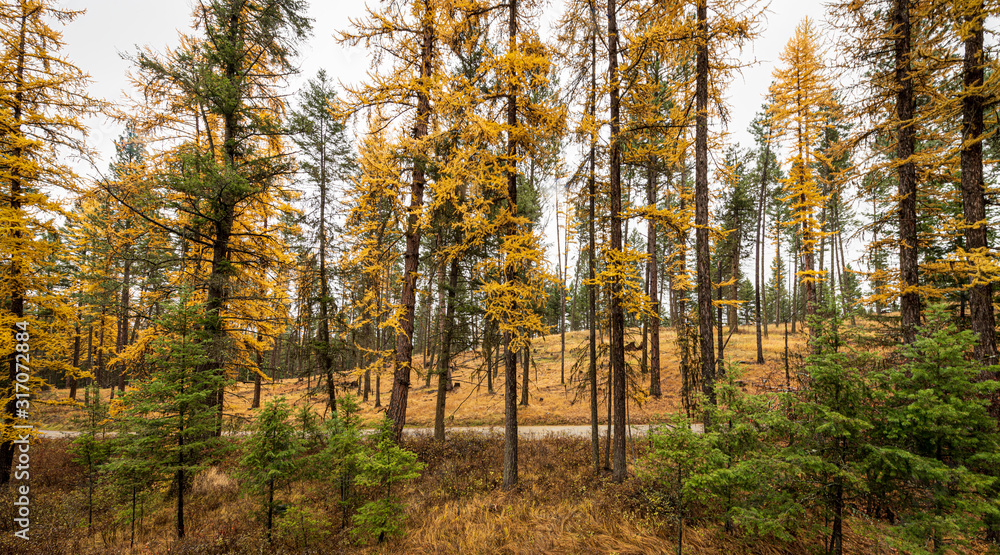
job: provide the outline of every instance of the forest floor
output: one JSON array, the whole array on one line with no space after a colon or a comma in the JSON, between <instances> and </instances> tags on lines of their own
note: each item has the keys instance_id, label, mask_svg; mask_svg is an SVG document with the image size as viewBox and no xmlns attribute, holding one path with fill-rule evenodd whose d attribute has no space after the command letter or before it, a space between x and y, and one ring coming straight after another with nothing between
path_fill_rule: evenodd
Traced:
<instances>
[{"instance_id":1,"label":"forest floor","mask_svg":"<svg viewBox=\"0 0 1000 555\"><path fill-rule=\"evenodd\" d=\"M117 496L103 480L89 497L86 472L72 457L69 438L40 439L32 446L32 553L36 555L158 554L357 553L651 554L677 552L678 525L670 483L643 459L651 444L637 439L629 443L630 480L613 484L606 469L595 475L589 439L571 434L542 434L546 428L586 424L589 412L589 398L560 383L560 339L556 334L534 342L537 377L532 369L529 406L519 408L519 422L538 431L519 443L520 485L512 491L502 491L503 430L487 428L502 421L501 395L487 393L485 383L476 389L477 360L465 354L453 379L462 384L448 396L448 442L435 442L423 428L432 424L434 388L425 389L419 377L410 396L408 422L412 427L404 444L428 465L414 482L397 486L405 521L403 535L381 543L351 536L352 526L343 526L337 486L326 478L303 478L279 488L274 497L290 511L276 519L272 545L265 536L260 498L242 491L238 466L240 437L229 438L235 449L225 451L218 461L195 476L185 504L188 535L178 542L174 533L175 496L166 482L139 500L138 513L132 516L128 495ZM804 555L822 552L830 526L819 514L803 514L795 536L788 541L729 532L702 508L686 509L682 552L704 554ZM747 364L755 358L755 337L750 327L731 337L726 358L744 362L742 380L751 391L784 389L783 333L773 327L764 343L765 365ZM632 423L655 422L680 409L678 364L672 331L663 330L663 398L649 400L630 410ZM884 537L890 526L858 511L844 521L845 553L898 553ZM306 382L292 379L265 386L264 400L283 395L296 404L323 412L323 392L306 393ZM43 415L46 427L73 428L73 415L82 409L50 404ZM252 384L238 384L226 412L236 416L247 415ZM0 555L27 552L13 538L10 520L0 520ZM587 332L567 334L566 380L578 383L570 369ZM788 337L794 370L805 347L805 333ZM945 553L987 554L988 547L974 542ZM379 415L371 397L363 406L367 426ZM14 496L0 494L0 514L11 514ZM45 392L49 399L65 399L65 389ZM367 499L381 493L375 490L362 492ZM497 393L503 390L502 378L494 383ZM388 404L388 391L383 391L382 402ZM648 391L648 376L640 386Z\"/></svg>"},{"instance_id":2,"label":"forest floor","mask_svg":"<svg viewBox=\"0 0 1000 555\"><path fill-rule=\"evenodd\" d=\"M427 466L416 481L396 487L405 515L403 534L379 544L372 538L356 538L343 526L336 485L324 479L300 479L277 489L274 501L289 507L287 515L276 517L272 544L266 537L260 497L241 491L237 466L240 449L230 450L220 461L196 475L185 501L187 537L179 542L174 533L175 496L167 483L140 498L133 516L128 495L116 495L104 480L89 498L85 468L73 462L68 438L39 440L32 448L32 520L30 545L13 537L11 519L0 519L0 554L65 555L108 555L185 554L189 555L312 554L493 554L676 554L678 528L669 490L642 465L647 442L634 443L635 478L614 484L606 470L595 476L589 439L553 436L519 442L520 485L512 491L501 490L503 435L455 432L445 444L422 434L405 442ZM689 509L683 531L683 554L808 555L821 552L830 525L817 515L803 515L794 539L786 541L727 532L698 509ZM849 516L844 524L844 553L898 554L883 537L889 525L862 516ZM974 542L944 553L986 554L988 547ZM0 495L0 513L12 514L14 495Z\"/></svg>"},{"instance_id":3,"label":"forest floor","mask_svg":"<svg viewBox=\"0 0 1000 555\"><path fill-rule=\"evenodd\" d=\"M586 380L588 331L567 332L564 366L562 361L560 334L549 335L533 340L528 405L518 408L518 423L527 426L577 426L590 424L589 384ZM504 374L502 367L494 382L494 393L488 391L483 359L479 351L458 354L452 377L455 388L446 395L445 427L503 426L503 413ZM649 374L641 375L641 351L628 351L625 357L639 378L629 407L629 421L633 424L656 424L682 409L680 364L675 331L663 327L660 334L661 358L661 398L653 398L639 392L649 392ZM731 335L724 352L727 361L739 363L742 368L741 380L749 391L777 391L785 388L784 327L771 324L762 342L765 364L756 365L756 336L754 327L745 325ZM68 390L64 388L40 392L35 404L38 428L49 430L80 430L83 413L81 405L68 402ZM311 380L294 378L264 382L262 389L262 405L271 399L283 396L295 407L309 406L321 415L326 407L325 383L318 387L315 376ZM433 427L437 384L426 387L422 353L415 351L413 385L408 398L406 426L417 428ZM226 413L229 430L241 430L252 416L253 382L239 382L226 393ZM376 393L371 392L366 401L359 396L362 417L369 424L375 423L388 406L391 387L391 368L381 379L380 407L375 405ZM788 335L789 363L794 372L804 354L806 335L800 330ZM599 413L602 423L607 419L606 366L599 368ZM358 395L358 378L353 376L338 380L338 393L351 392ZM641 329L630 329L626 344L642 342ZM110 398L110 389L102 389L102 399ZM564 373L566 384L560 383Z\"/></svg>"}]
</instances>

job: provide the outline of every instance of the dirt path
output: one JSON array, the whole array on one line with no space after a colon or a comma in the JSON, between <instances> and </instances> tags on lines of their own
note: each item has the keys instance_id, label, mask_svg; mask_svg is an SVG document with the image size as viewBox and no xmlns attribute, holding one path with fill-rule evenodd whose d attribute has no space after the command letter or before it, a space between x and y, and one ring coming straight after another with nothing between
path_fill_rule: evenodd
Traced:
<instances>
[{"instance_id":1,"label":"dirt path","mask_svg":"<svg viewBox=\"0 0 1000 555\"><path fill-rule=\"evenodd\" d=\"M551 435L563 435L571 437L587 438L591 436L591 425L546 425L542 426L518 426L518 438L536 439ZM455 433L473 433L483 435L502 435L504 431L504 426L474 426L470 427L456 427L446 428L446 436ZM67 438L74 438L79 436L81 432L74 431L40 430L39 437L50 439ZM433 435L434 428L404 428L404 435L411 436ZM632 435L646 435L653 426L648 424L632 425L629 431ZM602 438L607 436L607 425L601 425L598 430ZM701 433L702 427L701 423L696 423L691 425L694 431Z\"/></svg>"}]
</instances>

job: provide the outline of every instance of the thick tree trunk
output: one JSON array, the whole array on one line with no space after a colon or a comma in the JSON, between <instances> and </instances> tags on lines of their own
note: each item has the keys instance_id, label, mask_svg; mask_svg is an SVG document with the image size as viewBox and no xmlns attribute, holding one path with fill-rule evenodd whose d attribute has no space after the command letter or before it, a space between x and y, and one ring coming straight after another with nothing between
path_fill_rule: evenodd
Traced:
<instances>
[{"instance_id":1,"label":"thick tree trunk","mask_svg":"<svg viewBox=\"0 0 1000 555\"><path fill-rule=\"evenodd\" d=\"M518 435L517 412L517 352L512 343L512 335L509 331L504 333L505 397L504 465L502 486L506 491L518 485ZM507 148L507 200L511 218L517 217L517 173L516 160L518 143L513 131L517 126L517 89L515 83L510 83L507 98L507 123L508 127ZM508 8L508 54L513 55L517 50L517 38L518 30L517 21L518 7L517 0L509 0ZM515 283L518 279L518 269L508 263L504 275L506 283ZM517 235L515 223L509 223L506 232L508 236Z\"/></svg>"},{"instance_id":2,"label":"thick tree trunk","mask_svg":"<svg viewBox=\"0 0 1000 555\"><path fill-rule=\"evenodd\" d=\"M11 119L12 135L19 136L24 102L25 37L28 18L35 14L39 9L33 9L29 12L29 5L23 4L17 48L17 64L15 68L16 77L14 99L14 104L11 110ZM15 324L24 320L25 293L22 281L23 270L20 258L23 249L17 249L23 237L21 228L15 226L12 232L14 249L20 256L12 256L9 267L11 288L10 295L10 311L15 325L11 328L13 334L21 332ZM9 399L4 408L4 416L7 423L16 422L17 415L15 390L16 376L18 372L16 351L11 351L7 358L8 372L5 395L9 395ZM20 165L14 164L7 170L10 174L10 208L12 214L20 214L22 206L22 179ZM10 482L14 453L13 433L0 444L0 485ZM19 162L24 156L23 149L18 141L12 149L12 159ZM30 328L26 331L30 334L36 330Z\"/></svg>"},{"instance_id":3,"label":"thick tree trunk","mask_svg":"<svg viewBox=\"0 0 1000 555\"><path fill-rule=\"evenodd\" d=\"M896 109L898 121L897 134L897 160L902 161L897 168L899 207L898 208L900 248L899 252L901 287L901 332L904 343L912 343L916 337L916 330L920 317L920 299L916 289L918 285L918 243L916 219L916 201L917 189L915 164L912 160L915 150L915 97L912 76L912 65L910 0L894 0L893 12L895 64Z\"/></svg>"},{"instance_id":4,"label":"thick tree trunk","mask_svg":"<svg viewBox=\"0 0 1000 555\"><path fill-rule=\"evenodd\" d=\"M973 30L966 36L963 69L965 92L962 102L963 114L963 148L961 154L961 182L964 216L967 227L965 231L966 248L970 252L980 251L988 253L987 232L986 219L983 172L984 96L980 91L984 78L984 60L983 47L984 37L982 4L980 0L978 11L968 19ZM976 358L986 365L997 364L997 346L992 298L992 283L974 282L971 289L970 304L973 331L980 337L975 349Z\"/></svg>"},{"instance_id":5,"label":"thick tree trunk","mask_svg":"<svg viewBox=\"0 0 1000 555\"><path fill-rule=\"evenodd\" d=\"M609 80L611 84L610 97L610 156L609 169L610 173L611 249L619 253L623 252L622 222L621 153L618 59L618 45L619 41L615 0L608 0L607 12L608 16ZM617 278L611 281L610 290L611 325L610 342L611 374L613 381L614 411L614 455L613 480L618 483L624 480L626 472L625 412L626 394L626 381L624 359L624 313L621 303L622 284Z\"/></svg>"},{"instance_id":6,"label":"thick tree trunk","mask_svg":"<svg viewBox=\"0 0 1000 555\"><path fill-rule=\"evenodd\" d=\"M414 157L412 171L411 198L405 233L404 272L402 290L400 302L403 308L400 329L396 336L396 354L391 396L387 416L394 421L393 432L396 442L400 441L405 422L412 360L415 296L418 273L420 237L419 216L423 206L426 160L419 154ZM420 76L421 82L428 82L432 76L435 35L430 14L424 14L422 34ZM417 93L417 106L416 121L413 131L413 138L418 144L428 135L431 106L427 89L422 88Z\"/></svg>"},{"instance_id":7,"label":"thick tree trunk","mask_svg":"<svg viewBox=\"0 0 1000 555\"><path fill-rule=\"evenodd\" d=\"M716 404L715 381L715 356L713 342L712 315L712 288L710 272L710 256L708 207L709 203L708 178L708 96L709 80L707 0L698 0L697 8L696 85L695 194L696 262L698 305L698 320L702 369L703 392L711 404Z\"/></svg>"},{"instance_id":8,"label":"thick tree trunk","mask_svg":"<svg viewBox=\"0 0 1000 555\"><path fill-rule=\"evenodd\" d=\"M262 381L260 373L255 373L254 382L253 399L252 397L251 409L256 409L260 407L261 395L261 391Z\"/></svg>"}]
</instances>

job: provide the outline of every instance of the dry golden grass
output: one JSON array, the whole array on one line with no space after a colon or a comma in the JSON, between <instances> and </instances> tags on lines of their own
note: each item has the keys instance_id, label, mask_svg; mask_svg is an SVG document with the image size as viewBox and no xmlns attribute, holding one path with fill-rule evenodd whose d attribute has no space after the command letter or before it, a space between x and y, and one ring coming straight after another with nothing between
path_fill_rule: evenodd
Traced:
<instances>
[{"instance_id":1,"label":"dry golden grass","mask_svg":"<svg viewBox=\"0 0 1000 555\"><path fill-rule=\"evenodd\" d=\"M174 535L175 498L164 488L146 500L133 548L127 517L122 518L123 501L112 507L107 490L100 490L94 526L87 531L84 469L68 460L68 440L39 440L32 455L38 455L32 502L44 524L32 544L37 554L161 554L220 555L308 553L450 554L651 554L676 552L676 516L670 506L649 501L649 484L635 478L618 485L592 473L589 440L562 436L520 441L520 486L511 492L500 489L503 442L501 435L457 433L445 443L434 442L425 434L407 440L407 445L428 465L419 479L398 489L406 509L405 534L381 544L354 541L341 523L335 486L323 480L305 480L278 489L276 500L309 510L316 524L308 537L298 535L298 524L288 516L277 517L273 545L266 541L259 498L239 493L234 466L239 451L230 451L219 463L196 476L186 502L187 538L178 542ZM684 525L684 554L803 555L820 552L829 523L804 521L795 541L788 543L767 539L750 539L726 532L714 521L696 518ZM852 516L845 523L845 553L895 554L881 539L888 524ZM0 537L0 554L23 552L7 529ZM987 546L977 543L963 549L960 553L987 554ZM0 495L0 510L9 512L12 496ZM367 499L383 492L361 491ZM638 455L642 457L643 443L638 443Z\"/></svg>"},{"instance_id":2,"label":"dry golden grass","mask_svg":"<svg viewBox=\"0 0 1000 555\"><path fill-rule=\"evenodd\" d=\"M587 330L567 333L565 368L567 384L560 384L560 336L556 334L536 339L532 347L533 366L529 378L529 406L519 407L518 420L522 425L576 425L590 423L589 389L580 388L583 376L574 376L572 369L579 357L586 357ZM494 394L488 393L479 352L466 352L457 357L457 369L452 375L457 388L448 393L446 408L446 426L503 425L503 369L494 383ZM784 383L784 328L770 325L768 338L763 339L765 365L756 365L756 338L753 326L745 326L731 336L725 350L726 360L741 362L744 368L744 380L751 391L782 387ZM661 332L661 399L648 398L641 405L630 404L629 417L632 423L647 423L659 421L680 409L680 378L675 332L666 327ZM433 427L436 381L428 388L424 387L423 358L418 352L413 359L416 368L408 401L407 426ZM263 384L262 404L282 395L296 407L308 405L321 414L325 408L325 391L307 392L308 383L315 389L316 381L291 378ZM38 412L42 429L79 430L80 409L75 405L43 405ZM252 383L237 383L226 396L226 413L239 427L251 417ZM389 403L391 376L385 375L382 380L381 407L374 407L374 392L362 406L362 414L369 423L379 418ZM793 369L805 349L806 333L789 334L789 352ZM42 402L68 398L67 389L54 389L40 394ZM357 378L343 379L337 384L339 394L349 391L357 393ZM602 388L599 404L602 421L606 419L607 401ZM640 351L627 353L630 363L638 370ZM632 328L630 340L641 343L641 332ZM647 375L642 377L641 389L648 392L649 384ZM104 389L101 398L108 399L110 390Z\"/></svg>"}]
</instances>

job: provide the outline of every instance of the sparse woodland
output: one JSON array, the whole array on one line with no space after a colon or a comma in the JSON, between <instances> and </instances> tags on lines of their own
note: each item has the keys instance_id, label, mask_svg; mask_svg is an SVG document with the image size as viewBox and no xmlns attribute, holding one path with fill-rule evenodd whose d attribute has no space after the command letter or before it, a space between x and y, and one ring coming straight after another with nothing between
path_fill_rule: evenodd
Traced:
<instances>
[{"instance_id":1,"label":"sparse woodland","mask_svg":"<svg viewBox=\"0 0 1000 555\"><path fill-rule=\"evenodd\" d=\"M0 355L7 370L0 373L0 553L992 553L1000 550L1000 376L995 320L1000 136L999 2L991 0L832 0L824 23L804 18L792 32L742 146L727 129L739 74L756 70L747 53L769 23L765 3L751 0L568 0L550 5L536 0L368 0L366 14L342 29L314 29L304 0L195 0L191 26L169 47L140 46L130 53L130 101L115 105L91 96L60 30L80 14L49 0L0 0ZM292 89L299 49L317 32L367 52L371 68L363 81L342 84L331 66ZM110 163L85 176L70 160L93 157L84 120L106 113L123 128ZM23 425L68 433L31 439L31 479L18 473ZM31 485L31 540L15 536L18 488ZM551 425L549 435L525 435L519 426Z\"/></svg>"}]
</instances>

